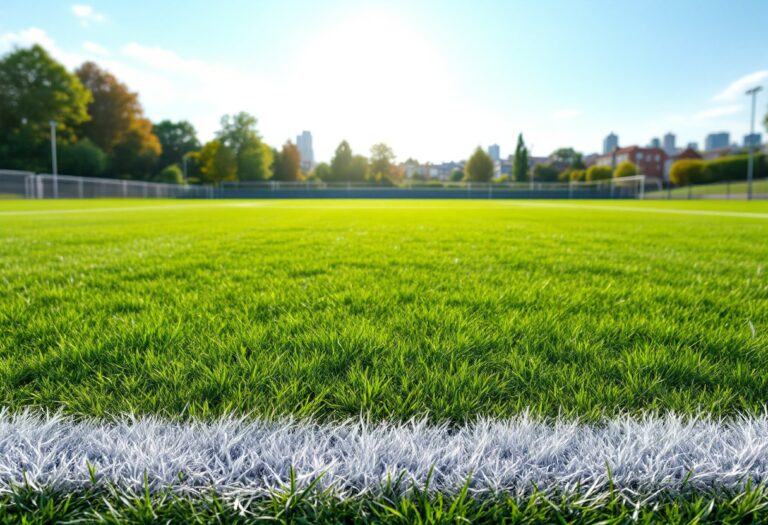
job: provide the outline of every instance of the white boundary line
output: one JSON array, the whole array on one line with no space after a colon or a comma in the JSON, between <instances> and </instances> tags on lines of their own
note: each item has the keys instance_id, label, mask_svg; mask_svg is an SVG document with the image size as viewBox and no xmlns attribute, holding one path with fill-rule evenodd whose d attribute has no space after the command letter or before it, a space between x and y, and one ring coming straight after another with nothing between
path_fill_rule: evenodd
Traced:
<instances>
[{"instance_id":1,"label":"white boundary line","mask_svg":"<svg viewBox=\"0 0 768 525\"><path fill-rule=\"evenodd\" d=\"M138 211L206 208L225 207L223 208L254 207L262 207L271 205L271 203L259 201L251 203L236 202L232 203L223 203L219 202L215 203L199 204L195 203L185 204L146 206L134 206L102 208L56 209L34 210L0 211L0 216L18 216L29 215L52 214L85 213L96 212L96 213L107 212Z\"/></svg>"},{"instance_id":2,"label":"white boundary line","mask_svg":"<svg viewBox=\"0 0 768 525\"><path fill-rule=\"evenodd\" d=\"M145 474L152 491L167 490L195 494L211 489L225 496L258 496L287 487L293 467L300 489L321 476L318 486L342 496L380 493L387 480L403 479L401 490L424 487L428 479L432 490L456 494L470 477L472 494L503 493L524 499L535 486L546 492L606 495L611 486L629 498L659 494L676 495L688 490L740 490L748 482L768 482L768 418L765 414L724 421L668 415L657 417L620 417L591 425L562 420L547 423L524 414L510 420L484 420L456 428L419 421L399 424L353 422L325 424L294 420L269 421L226 418L213 422L172 423L155 418L132 418L109 421L75 420L59 416L0 410L0 493L26 481L33 486L69 490L90 486L89 464L95 469L98 484L111 483L123 490L142 491Z\"/></svg>"}]
</instances>

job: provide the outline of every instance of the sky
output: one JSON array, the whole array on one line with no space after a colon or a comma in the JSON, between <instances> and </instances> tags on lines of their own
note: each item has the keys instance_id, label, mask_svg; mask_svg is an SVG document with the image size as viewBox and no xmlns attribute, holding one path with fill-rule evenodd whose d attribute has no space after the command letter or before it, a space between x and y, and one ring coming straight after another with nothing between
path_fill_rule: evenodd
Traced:
<instances>
[{"instance_id":1,"label":"sky","mask_svg":"<svg viewBox=\"0 0 768 525\"><path fill-rule=\"evenodd\" d=\"M340 140L348 140L356 153L368 154L371 145L381 141L390 145L399 159L439 162L466 158L475 147L499 143L503 157L512 153L520 132L534 155L543 156L568 145L587 154L600 151L603 137L612 131L619 135L621 145L646 144L670 131L676 134L678 145L703 141L708 132L727 130L738 143L749 130L749 101L743 92L754 85L768 86L768 0L623 0L449 1L239 0L109 1L3 0L0 4L0 54L38 42L71 70L87 59L97 62L138 93L146 114L151 120L191 120L203 141L213 138L223 114L246 111L259 118L258 130L268 143L277 147L306 129L312 131L316 160L329 160ZM765 115L768 96L764 90L758 97L758 115Z\"/></svg>"}]
</instances>

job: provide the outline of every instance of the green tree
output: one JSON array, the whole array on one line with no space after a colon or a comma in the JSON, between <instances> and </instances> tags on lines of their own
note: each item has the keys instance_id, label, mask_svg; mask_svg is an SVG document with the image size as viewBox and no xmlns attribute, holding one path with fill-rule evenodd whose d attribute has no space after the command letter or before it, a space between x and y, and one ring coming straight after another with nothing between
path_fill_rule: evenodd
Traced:
<instances>
[{"instance_id":1,"label":"green tree","mask_svg":"<svg viewBox=\"0 0 768 525\"><path fill-rule=\"evenodd\" d=\"M556 167L551 164L537 164L533 170L533 179L538 182L553 182L557 180L560 174L560 172Z\"/></svg>"},{"instance_id":2,"label":"green tree","mask_svg":"<svg viewBox=\"0 0 768 525\"><path fill-rule=\"evenodd\" d=\"M452 182L458 182L462 180L463 180L465 175L463 171L459 169L455 169L451 174L449 180Z\"/></svg>"},{"instance_id":3,"label":"green tree","mask_svg":"<svg viewBox=\"0 0 768 525\"><path fill-rule=\"evenodd\" d=\"M58 148L58 166L60 172L69 175L88 177L99 177L103 175L107 167L107 155L99 148L86 138L74 144L61 144Z\"/></svg>"},{"instance_id":4,"label":"green tree","mask_svg":"<svg viewBox=\"0 0 768 525\"><path fill-rule=\"evenodd\" d=\"M184 184L184 179L182 171L176 163L171 165L167 166L162 170L154 177L154 181L157 182L169 184Z\"/></svg>"},{"instance_id":5,"label":"green tree","mask_svg":"<svg viewBox=\"0 0 768 525\"><path fill-rule=\"evenodd\" d=\"M478 182L488 182L493 178L494 170L494 164L491 158L483 149L478 146L467 162L465 169L465 178L467 181Z\"/></svg>"},{"instance_id":6,"label":"green tree","mask_svg":"<svg viewBox=\"0 0 768 525\"><path fill-rule=\"evenodd\" d=\"M703 182L705 178L705 161L697 159L682 159L675 162L671 165L669 174L671 182L678 186L684 186L690 184Z\"/></svg>"},{"instance_id":7,"label":"green tree","mask_svg":"<svg viewBox=\"0 0 768 525\"><path fill-rule=\"evenodd\" d=\"M130 178L144 180L149 180L154 170L162 148L157 138L152 132L152 123L147 119L142 118L133 121L131 128L120 141L113 147L110 157L109 170L112 175L122 178Z\"/></svg>"},{"instance_id":8,"label":"green tree","mask_svg":"<svg viewBox=\"0 0 768 525\"><path fill-rule=\"evenodd\" d=\"M182 165L184 156L187 154L200 149L201 145L197 137L196 131L194 127L190 122L182 120L183 121L173 122L169 120L164 120L153 125L152 131L158 137L162 150L158 162L158 166Z\"/></svg>"},{"instance_id":9,"label":"green tree","mask_svg":"<svg viewBox=\"0 0 768 525\"><path fill-rule=\"evenodd\" d=\"M559 162L568 164L570 166L578 156L580 158L580 154L571 147L565 148L560 148L554 151L550 156L550 160L553 162Z\"/></svg>"},{"instance_id":10,"label":"green tree","mask_svg":"<svg viewBox=\"0 0 768 525\"><path fill-rule=\"evenodd\" d=\"M638 169L636 165L630 161L624 161L617 166L613 174L614 177L626 177L633 176L638 174Z\"/></svg>"},{"instance_id":11,"label":"green tree","mask_svg":"<svg viewBox=\"0 0 768 525\"><path fill-rule=\"evenodd\" d=\"M529 159L528 151L525 145L522 133L520 133L518 139L515 151L512 169L512 175L515 181L519 182L523 182L528 179Z\"/></svg>"},{"instance_id":12,"label":"green tree","mask_svg":"<svg viewBox=\"0 0 768 525\"><path fill-rule=\"evenodd\" d=\"M92 96L75 75L68 72L64 66L57 62L38 44L26 49L17 49L0 59L0 159L4 167L29 169L37 171L46 171L50 169L50 151L47 146L50 130L49 120L57 121L57 137L64 144L73 144L77 139L77 128L88 119L87 107Z\"/></svg>"},{"instance_id":13,"label":"green tree","mask_svg":"<svg viewBox=\"0 0 768 525\"><path fill-rule=\"evenodd\" d=\"M606 180L612 178L613 171L610 166L605 166L593 165L587 170L586 175L586 180L589 181Z\"/></svg>"},{"instance_id":14,"label":"green tree","mask_svg":"<svg viewBox=\"0 0 768 525\"><path fill-rule=\"evenodd\" d=\"M313 170L310 178L315 178L324 181L331 180L331 168L329 164L324 162L321 162L316 165Z\"/></svg>"},{"instance_id":15,"label":"green tree","mask_svg":"<svg viewBox=\"0 0 768 525\"><path fill-rule=\"evenodd\" d=\"M379 181L396 179L394 167L395 155L391 147L382 142L371 146L370 177L375 180Z\"/></svg>"},{"instance_id":16,"label":"green tree","mask_svg":"<svg viewBox=\"0 0 768 525\"><path fill-rule=\"evenodd\" d=\"M283 146L280 152L277 154L275 164L279 167L274 172L273 177L275 180L288 181L297 181L301 180L301 163L300 154L296 145L288 140Z\"/></svg>"},{"instance_id":17,"label":"green tree","mask_svg":"<svg viewBox=\"0 0 768 525\"><path fill-rule=\"evenodd\" d=\"M354 155L350 164L350 181L361 182L369 178L369 163L367 158L362 155Z\"/></svg>"},{"instance_id":18,"label":"green tree","mask_svg":"<svg viewBox=\"0 0 768 525\"><path fill-rule=\"evenodd\" d=\"M343 140L336 149L330 164L330 180L339 181L348 181L352 180L351 177L352 162L353 156L351 148L348 142Z\"/></svg>"},{"instance_id":19,"label":"green tree","mask_svg":"<svg viewBox=\"0 0 768 525\"><path fill-rule=\"evenodd\" d=\"M204 147L196 154L202 180L208 183L219 183L225 181L232 181L236 180L237 172L237 160L233 151L219 140L215 139L202 146Z\"/></svg>"},{"instance_id":20,"label":"green tree","mask_svg":"<svg viewBox=\"0 0 768 525\"><path fill-rule=\"evenodd\" d=\"M263 143L257 131L257 119L246 112L241 112L234 115L224 115L221 120L221 128L216 135L218 140L232 152L235 156L237 167L235 176L241 180L265 180L271 177L270 166L272 162L272 150Z\"/></svg>"}]
</instances>

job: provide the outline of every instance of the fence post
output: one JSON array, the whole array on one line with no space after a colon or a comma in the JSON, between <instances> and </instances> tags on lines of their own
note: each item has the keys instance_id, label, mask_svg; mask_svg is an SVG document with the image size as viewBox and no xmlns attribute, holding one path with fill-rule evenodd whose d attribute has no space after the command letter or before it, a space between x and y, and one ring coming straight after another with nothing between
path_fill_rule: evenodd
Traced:
<instances>
[{"instance_id":1,"label":"fence post","mask_svg":"<svg viewBox=\"0 0 768 525\"><path fill-rule=\"evenodd\" d=\"M640 200L644 200L645 192L645 176L643 176L640 180Z\"/></svg>"},{"instance_id":2,"label":"fence post","mask_svg":"<svg viewBox=\"0 0 768 525\"><path fill-rule=\"evenodd\" d=\"M568 198L571 199L573 198L573 180L569 180L568 185Z\"/></svg>"},{"instance_id":3,"label":"fence post","mask_svg":"<svg viewBox=\"0 0 768 525\"><path fill-rule=\"evenodd\" d=\"M726 184L726 189L727 199L730 200L731 193L730 191L731 183L729 179Z\"/></svg>"},{"instance_id":4,"label":"fence post","mask_svg":"<svg viewBox=\"0 0 768 525\"><path fill-rule=\"evenodd\" d=\"M691 200L692 198L692 184L689 184L688 187L688 200Z\"/></svg>"},{"instance_id":5,"label":"fence post","mask_svg":"<svg viewBox=\"0 0 768 525\"><path fill-rule=\"evenodd\" d=\"M128 181L124 180L122 182L122 188L123 198L126 198L127 196L127 182Z\"/></svg>"},{"instance_id":6,"label":"fence post","mask_svg":"<svg viewBox=\"0 0 768 525\"><path fill-rule=\"evenodd\" d=\"M614 180L615 179L611 178L610 183L610 196L613 200L614 196L615 188Z\"/></svg>"},{"instance_id":7,"label":"fence post","mask_svg":"<svg viewBox=\"0 0 768 525\"><path fill-rule=\"evenodd\" d=\"M36 175L35 177L36 181L37 193L37 198L40 199L44 199L44 186L42 181L42 177L40 175Z\"/></svg>"}]
</instances>

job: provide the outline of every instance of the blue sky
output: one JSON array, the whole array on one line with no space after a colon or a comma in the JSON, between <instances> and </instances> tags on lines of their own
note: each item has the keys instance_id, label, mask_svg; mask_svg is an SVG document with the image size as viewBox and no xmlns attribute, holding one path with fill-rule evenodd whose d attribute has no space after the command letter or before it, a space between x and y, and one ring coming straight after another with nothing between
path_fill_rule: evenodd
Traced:
<instances>
[{"instance_id":1,"label":"blue sky","mask_svg":"<svg viewBox=\"0 0 768 525\"><path fill-rule=\"evenodd\" d=\"M559 146L573 146L587 153L600 150L602 138L611 130L619 134L621 145L647 144L652 137L673 131L681 145L694 140L701 145L707 132L725 130L739 143L748 129L749 108L743 90L756 84L768 86L768 1L658 1L423 1L173 1L52 1L31 0L0 3L0 53L34 42L41 43L71 69L84 60L96 60L137 91L150 119L189 119L205 141L213 136L221 114L245 110L259 117L259 130L270 144L278 145L307 128L313 133L317 158L327 160L340 140L348 139L354 150L365 154L374 142L389 142L400 160L410 157L433 162L465 158L476 145L500 144L504 156L512 152L517 134L522 132L535 155L546 155ZM766 113L766 92L758 98L759 114Z\"/></svg>"}]
</instances>

